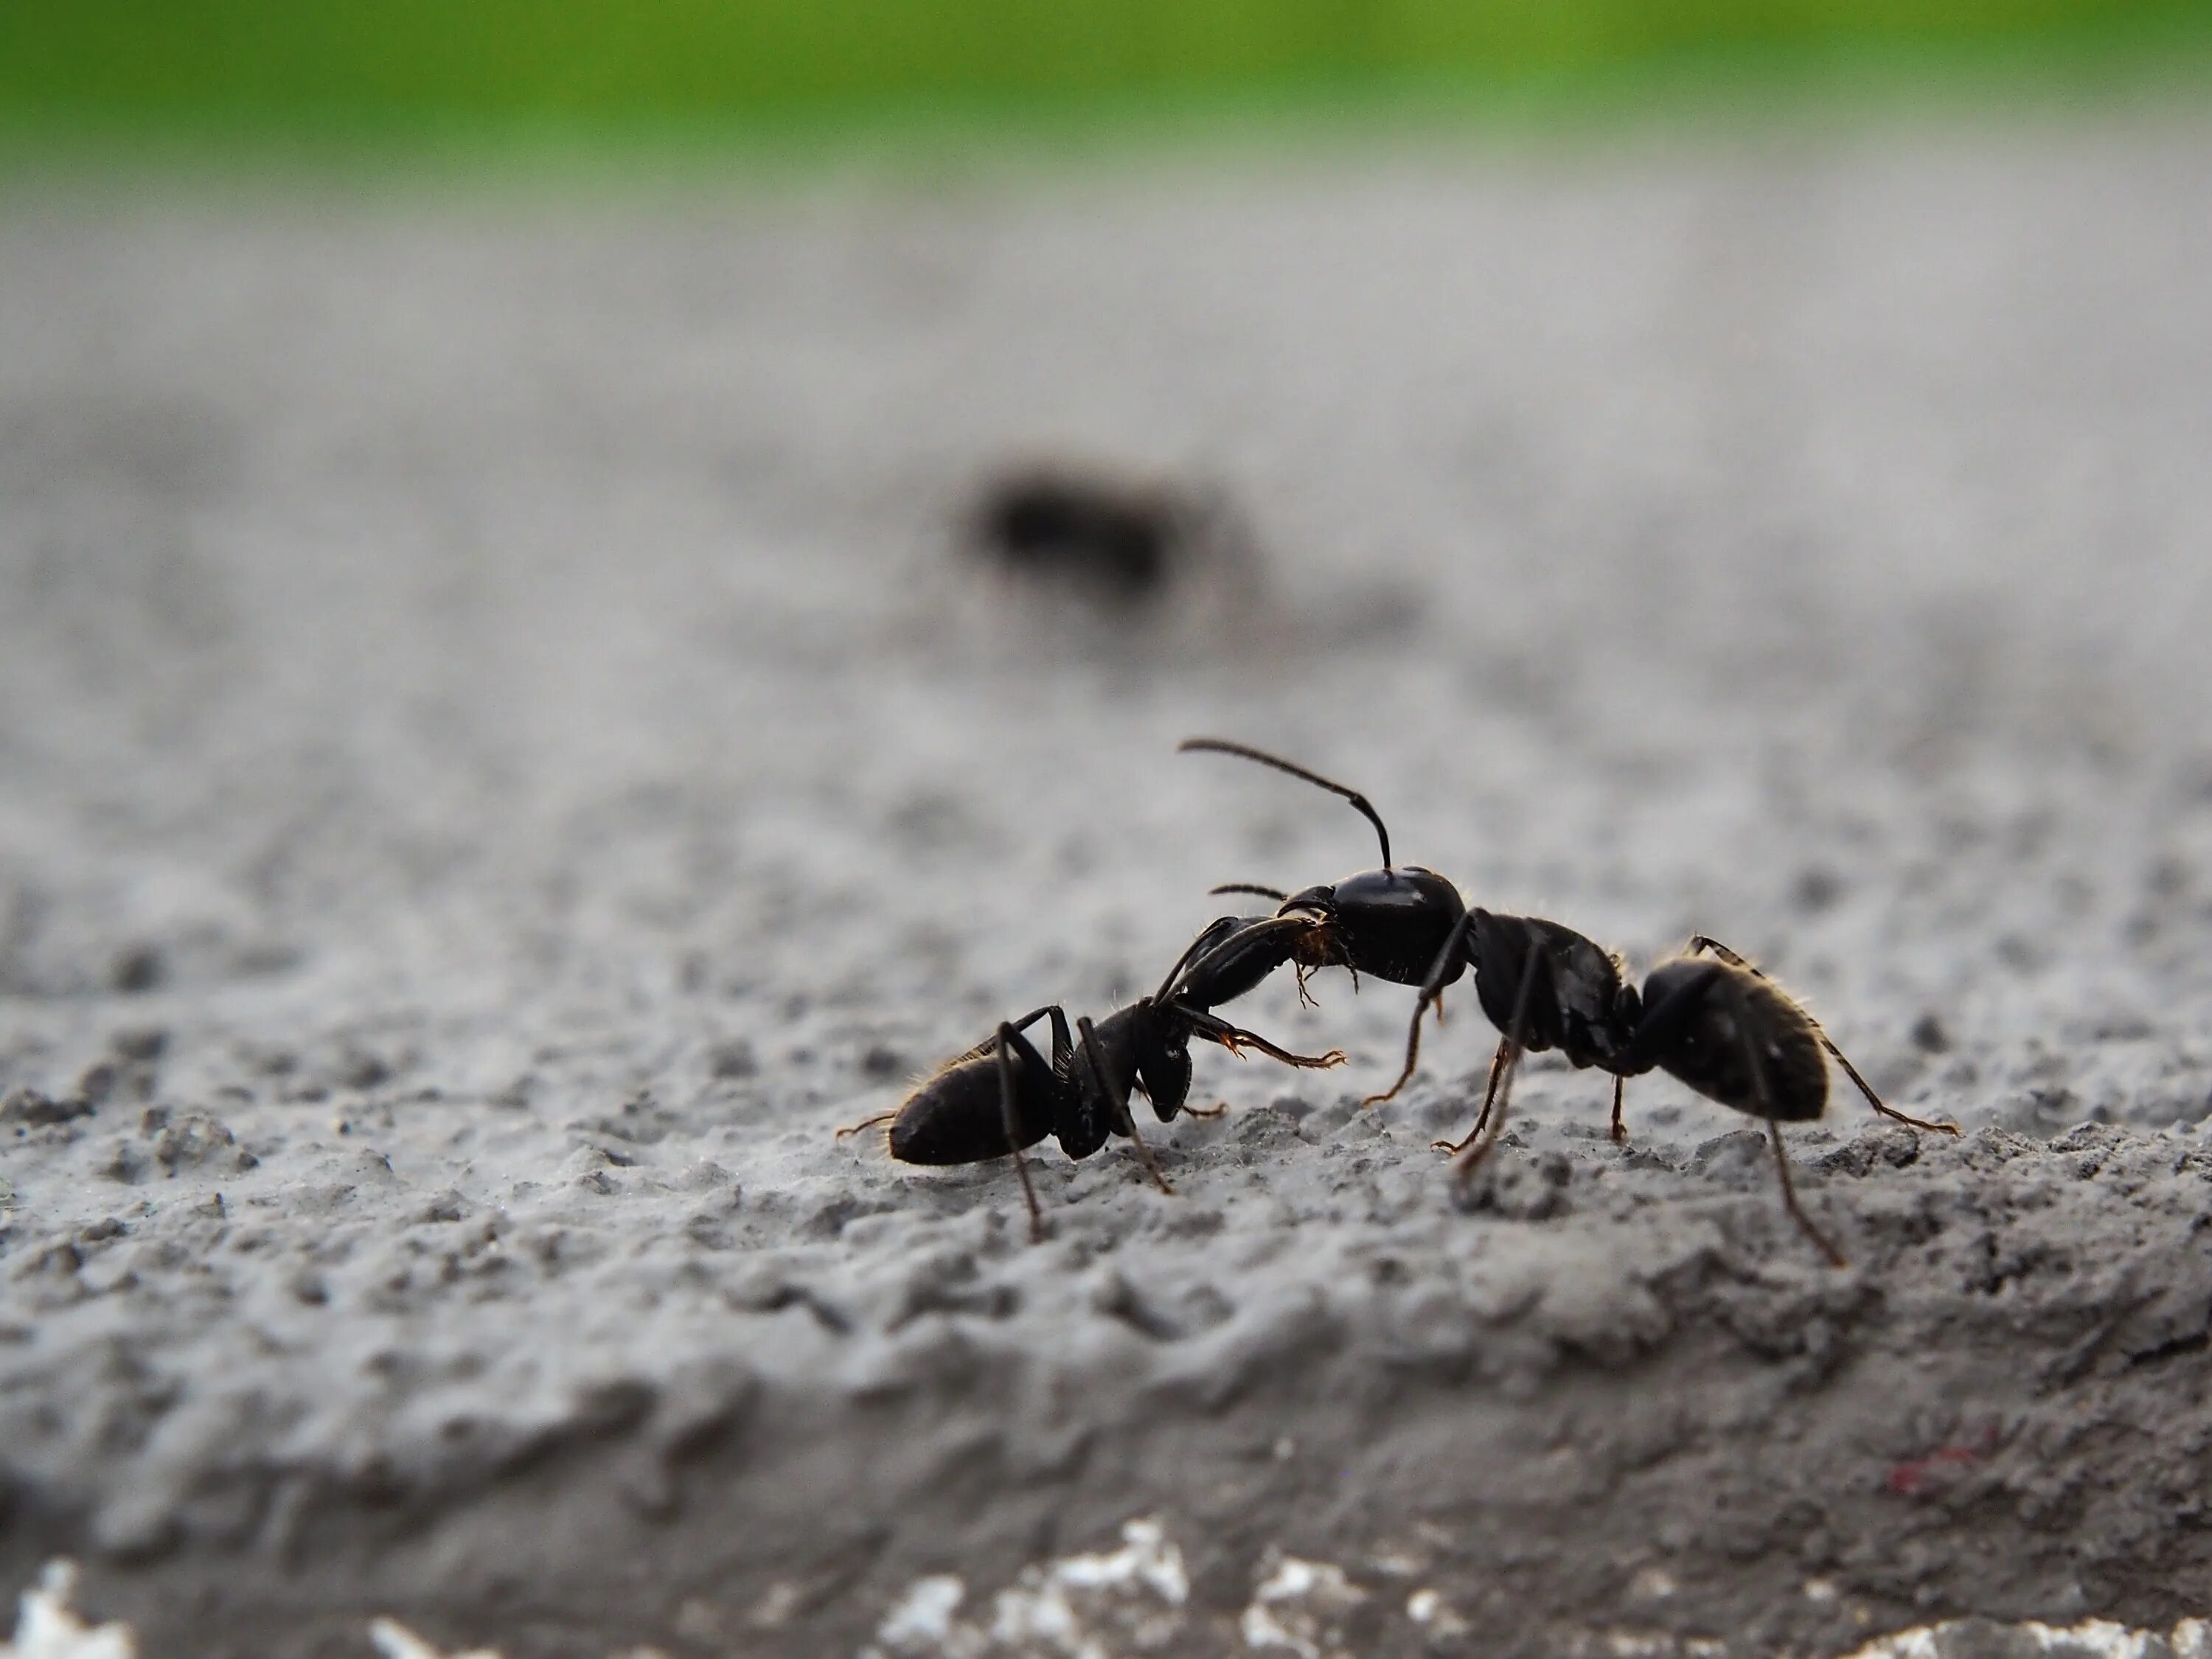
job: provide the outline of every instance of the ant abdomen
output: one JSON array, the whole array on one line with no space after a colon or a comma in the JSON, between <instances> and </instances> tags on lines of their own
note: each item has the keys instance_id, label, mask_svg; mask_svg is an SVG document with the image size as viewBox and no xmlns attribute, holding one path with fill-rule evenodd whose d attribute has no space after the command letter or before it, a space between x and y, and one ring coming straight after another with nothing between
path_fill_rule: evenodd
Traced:
<instances>
[{"instance_id":1,"label":"ant abdomen","mask_svg":"<svg viewBox=\"0 0 2212 1659\"><path fill-rule=\"evenodd\" d=\"M1803 1007L1770 980L1747 969L1718 960L1683 957L1660 964L1648 975L1642 993L1644 1007L1658 1007L1674 994L1704 981L1708 988L1690 1018L1656 1056L1660 1068L1710 1099L1749 1115L1786 1121L1810 1121L1822 1116L1828 1097L1827 1066L1818 1026Z\"/></svg>"},{"instance_id":2,"label":"ant abdomen","mask_svg":"<svg viewBox=\"0 0 2212 1659\"><path fill-rule=\"evenodd\" d=\"M890 1152L898 1161L925 1165L952 1165L1005 1157L1016 1149L1009 1142L995 1042L950 1064L919 1085L894 1113L885 1135ZM1013 1103L1015 1140L1022 1148L1036 1145L1054 1127L1050 1093L1027 1073L1030 1068L1018 1059L1018 1084Z\"/></svg>"}]
</instances>

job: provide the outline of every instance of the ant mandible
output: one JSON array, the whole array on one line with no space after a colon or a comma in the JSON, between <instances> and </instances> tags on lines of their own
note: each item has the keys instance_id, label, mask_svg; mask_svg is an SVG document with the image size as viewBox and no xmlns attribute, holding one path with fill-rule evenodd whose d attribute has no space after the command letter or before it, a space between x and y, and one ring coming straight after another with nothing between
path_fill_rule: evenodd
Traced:
<instances>
[{"instance_id":1,"label":"ant mandible","mask_svg":"<svg viewBox=\"0 0 2212 1659\"><path fill-rule=\"evenodd\" d=\"M1364 796L1267 752L1219 739L1194 738L1180 748L1230 753L1278 769L1346 798L1377 828L1386 867L1283 897L1277 919L1305 919L1309 932L1292 938L1291 958L1303 967L1336 964L1419 988L1401 1073L1389 1090L1364 1102L1371 1105L1395 1097L1417 1067L1421 1016L1469 969L1484 1014L1504 1035L1492 1059L1482 1111L1467 1138L1438 1146L1455 1154L1463 1180L1496 1142L1519 1054L1558 1048L1573 1066L1604 1069L1614 1078L1611 1137L1625 1141L1624 1079L1661 1069L1709 1098L1767 1121L1786 1208L1808 1236L1837 1266L1844 1258L1802 1212L1791 1185L1778 1124L1819 1119L1828 1100L1826 1055L1833 1058L1876 1112L1916 1128L1958 1134L1958 1126L1918 1120L1887 1105L1807 1009L1735 951L1701 934L1680 955L1654 968L1640 990L1627 981L1620 958L1562 923L1466 908L1454 888L1431 871L1390 867L1387 830ZM1406 950L1424 932L1438 940L1425 975L1413 976Z\"/></svg>"},{"instance_id":2,"label":"ant mandible","mask_svg":"<svg viewBox=\"0 0 2212 1659\"><path fill-rule=\"evenodd\" d=\"M998 1027L993 1036L947 1062L918 1085L897 1109L838 1131L840 1138L887 1121L886 1143L893 1158L920 1164L950 1165L1012 1156L1030 1218L1032 1240L1042 1241L1045 1225L1022 1152L1053 1133L1070 1158L1086 1158L1117 1133L1130 1139L1139 1162L1163 1192L1173 1191L1136 1128L1128 1106L1133 1090L1145 1093L1163 1124L1183 1112L1210 1117L1221 1109L1201 1109L1187 1104L1192 1074L1188 1041L1200 1036L1240 1055L1249 1047L1291 1066L1323 1069L1344 1062L1340 1050L1314 1057L1293 1054L1212 1015L1209 1010L1253 988L1289 958L1290 942L1304 924L1275 918L1223 917L1208 925L1176 960L1157 992L1097 1021L1079 1017L1073 1041L1064 1008L1050 1004ZM1048 1019L1054 1038L1049 1062L1023 1032L1041 1019Z\"/></svg>"}]
</instances>

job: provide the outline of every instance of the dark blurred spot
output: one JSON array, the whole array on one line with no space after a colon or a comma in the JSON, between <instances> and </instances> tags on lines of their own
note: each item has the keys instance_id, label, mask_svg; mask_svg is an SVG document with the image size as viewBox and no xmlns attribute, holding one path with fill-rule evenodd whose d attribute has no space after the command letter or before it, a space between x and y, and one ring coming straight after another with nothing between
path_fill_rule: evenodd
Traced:
<instances>
[{"instance_id":1,"label":"dark blurred spot","mask_svg":"<svg viewBox=\"0 0 2212 1659\"><path fill-rule=\"evenodd\" d=\"M115 1054L125 1060L143 1064L158 1060L165 1052L169 1040L168 1032L161 1027L127 1029L117 1031L110 1037L110 1047Z\"/></svg>"},{"instance_id":2,"label":"dark blurred spot","mask_svg":"<svg viewBox=\"0 0 2212 1659\"><path fill-rule=\"evenodd\" d=\"M118 994L133 994L147 993L157 988L166 976L166 966L161 951L155 946L143 945L130 947L118 955L110 965L109 978L110 988Z\"/></svg>"},{"instance_id":3,"label":"dark blurred spot","mask_svg":"<svg viewBox=\"0 0 2212 1659\"><path fill-rule=\"evenodd\" d=\"M1948 1052L1952 1046L1950 1036L1938 1016L1932 1011L1921 1015L1912 1027L1910 1035L1914 1045L1923 1053L1938 1054Z\"/></svg>"},{"instance_id":4,"label":"dark blurred spot","mask_svg":"<svg viewBox=\"0 0 2212 1659\"><path fill-rule=\"evenodd\" d=\"M1841 878L1832 872L1821 867L1811 867L1799 873L1794 890L1794 899L1798 908L1808 913L1819 913L1831 908L1842 896L1844 887Z\"/></svg>"},{"instance_id":5,"label":"dark blurred spot","mask_svg":"<svg viewBox=\"0 0 2212 1659\"><path fill-rule=\"evenodd\" d=\"M380 1056L367 1050L350 1050L341 1057L337 1071L337 1081L343 1086L362 1090L373 1089L388 1080L392 1075L391 1066Z\"/></svg>"},{"instance_id":6,"label":"dark blurred spot","mask_svg":"<svg viewBox=\"0 0 2212 1659\"><path fill-rule=\"evenodd\" d=\"M888 1078L901 1071L904 1066L902 1056L896 1050L884 1045L877 1044L870 1047L862 1058L862 1069L867 1076L879 1079Z\"/></svg>"},{"instance_id":7,"label":"dark blurred spot","mask_svg":"<svg viewBox=\"0 0 2212 1659\"><path fill-rule=\"evenodd\" d=\"M754 1075L757 1069L757 1060L750 1042L738 1039L719 1043L710 1051L709 1066L711 1075L719 1079L743 1079Z\"/></svg>"},{"instance_id":8,"label":"dark blurred spot","mask_svg":"<svg viewBox=\"0 0 2212 1659\"><path fill-rule=\"evenodd\" d=\"M56 1100L35 1090L21 1086L0 1098L0 1123L25 1127L43 1127L65 1122L91 1114L94 1108L83 1099Z\"/></svg>"},{"instance_id":9,"label":"dark blurred spot","mask_svg":"<svg viewBox=\"0 0 2212 1659\"><path fill-rule=\"evenodd\" d=\"M1185 537L1175 503L1164 492L1135 484L1041 470L1012 475L989 487L974 514L969 538L975 551L1018 579L1066 583L1106 602L1133 606L1155 599L1171 578Z\"/></svg>"}]
</instances>

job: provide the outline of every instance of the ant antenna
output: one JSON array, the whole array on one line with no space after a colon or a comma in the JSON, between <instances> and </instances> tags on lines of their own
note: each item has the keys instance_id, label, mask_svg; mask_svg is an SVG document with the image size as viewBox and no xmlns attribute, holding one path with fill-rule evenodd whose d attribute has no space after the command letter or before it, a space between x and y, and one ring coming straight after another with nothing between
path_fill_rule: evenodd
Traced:
<instances>
[{"instance_id":1,"label":"ant antenna","mask_svg":"<svg viewBox=\"0 0 2212 1659\"><path fill-rule=\"evenodd\" d=\"M1365 796L1283 758L1248 745L1228 740L1201 737L1185 739L1177 745L1178 752L1217 752L1243 757L1292 775L1346 799L1376 827L1381 846L1384 870L1392 868L1388 829Z\"/></svg>"},{"instance_id":2,"label":"ant antenna","mask_svg":"<svg viewBox=\"0 0 2212 1659\"><path fill-rule=\"evenodd\" d=\"M1279 902L1285 901L1289 896L1282 890L1254 883L1226 883L1207 889L1208 896L1237 895L1249 895L1273 900Z\"/></svg>"},{"instance_id":3,"label":"ant antenna","mask_svg":"<svg viewBox=\"0 0 2212 1659\"><path fill-rule=\"evenodd\" d=\"M1176 960L1152 1000L1155 1002L1165 1001L1184 970L1208 944L1209 933L1212 930L1208 929L1192 939Z\"/></svg>"}]
</instances>

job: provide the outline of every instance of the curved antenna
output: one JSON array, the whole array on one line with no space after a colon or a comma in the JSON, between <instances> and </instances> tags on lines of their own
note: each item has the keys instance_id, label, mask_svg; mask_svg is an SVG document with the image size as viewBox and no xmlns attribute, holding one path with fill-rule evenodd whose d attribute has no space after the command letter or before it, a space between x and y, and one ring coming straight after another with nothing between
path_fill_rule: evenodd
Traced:
<instances>
[{"instance_id":1,"label":"curved antenna","mask_svg":"<svg viewBox=\"0 0 2212 1659\"><path fill-rule=\"evenodd\" d=\"M1183 974L1183 970L1203 950L1210 957L1218 945L1226 942L1226 939L1208 943L1217 924L1212 924L1194 937L1177 957L1152 1000L1155 1002L1165 1000Z\"/></svg>"},{"instance_id":2,"label":"curved antenna","mask_svg":"<svg viewBox=\"0 0 2212 1659\"><path fill-rule=\"evenodd\" d=\"M1219 884L1207 889L1208 896L1238 895L1249 895L1270 899L1280 902L1287 900L1288 895L1285 890L1258 884L1239 882Z\"/></svg>"},{"instance_id":3,"label":"curved antenna","mask_svg":"<svg viewBox=\"0 0 2212 1659\"><path fill-rule=\"evenodd\" d=\"M1217 738L1200 737L1183 739L1177 746L1178 752L1218 752L1245 758L1297 777L1346 799L1373 824L1379 836L1384 870L1392 868L1389 833L1379 815L1364 795L1287 760L1243 744Z\"/></svg>"}]
</instances>

